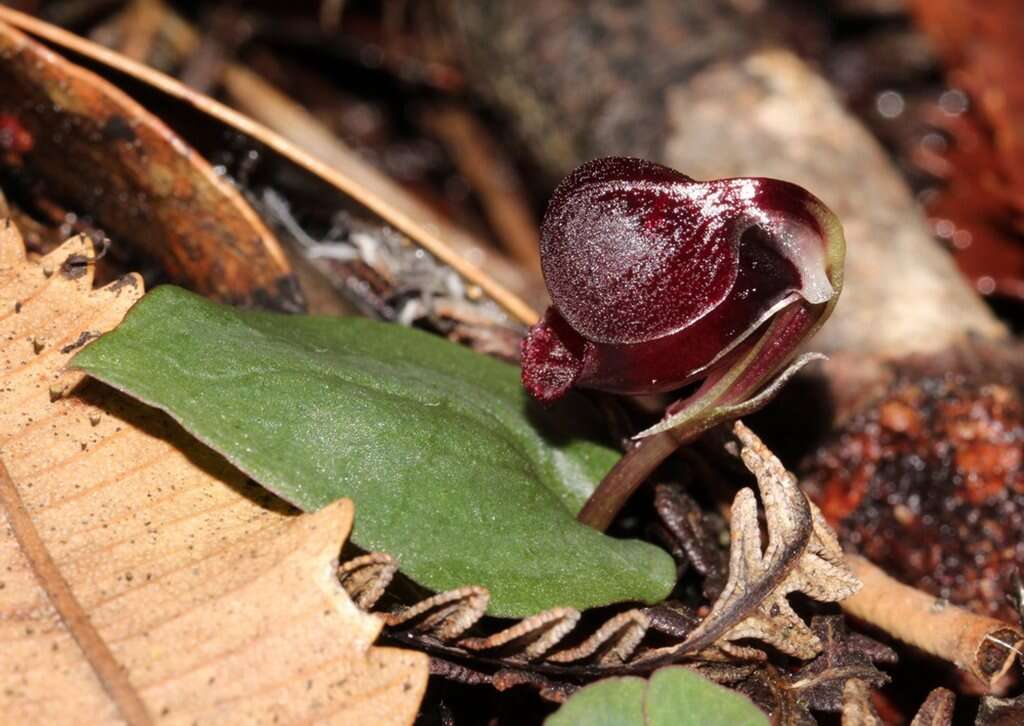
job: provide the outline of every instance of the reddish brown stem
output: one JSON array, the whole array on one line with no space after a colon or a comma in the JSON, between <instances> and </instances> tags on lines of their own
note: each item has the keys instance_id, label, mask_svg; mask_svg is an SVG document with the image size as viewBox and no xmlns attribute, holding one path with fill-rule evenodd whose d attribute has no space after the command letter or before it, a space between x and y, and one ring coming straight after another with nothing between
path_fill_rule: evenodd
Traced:
<instances>
[{"instance_id":1,"label":"reddish brown stem","mask_svg":"<svg viewBox=\"0 0 1024 726\"><path fill-rule=\"evenodd\" d=\"M708 429L726 420L745 415L763 405L797 368L814 356L803 356L779 376L775 376L792 347L780 342L801 340L815 328L821 318L808 315L805 306L794 305L781 313L766 327L761 335L739 346L727 355L693 395L676 403L666 411L666 419L671 421L680 414L686 414L670 427L639 439L613 467L594 491L577 516L578 521L602 531L606 530L628 499L665 459L681 445L694 440ZM754 393L773 377L777 379L758 396Z\"/></svg>"},{"instance_id":2,"label":"reddish brown stem","mask_svg":"<svg viewBox=\"0 0 1024 726\"><path fill-rule=\"evenodd\" d=\"M579 521L601 531L606 530L625 503L634 492L653 472L660 464L684 442L677 429L670 429L638 441L631 447L607 474L576 517Z\"/></svg>"}]
</instances>

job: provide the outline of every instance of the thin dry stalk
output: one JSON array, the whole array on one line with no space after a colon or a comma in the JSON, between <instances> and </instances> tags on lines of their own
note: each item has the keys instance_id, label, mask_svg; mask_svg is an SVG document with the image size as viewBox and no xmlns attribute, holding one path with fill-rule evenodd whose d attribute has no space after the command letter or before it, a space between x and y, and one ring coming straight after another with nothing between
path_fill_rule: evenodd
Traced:
<instances>
[{"instance_id":1,"label":"thin dry stalk","mask_svg":"<svg viewBox=\"0 0 1024 726\"><path fill-rule=\"evenodd\" d=\"M990 690L1006 674L1024 642L1024 633L1000 620L978 615L897 581L864 558L856 555L847 555L847 562L864 585L860 591L840 603L846 613L880 628L896 638L952 663L972 674Z\"/></svg>"},{"instance_id":2,"label":"thin dry stalk","mask_svg":"<svg viewBox=\"0 0 1024 726\"><path fill-rule=\"evenodd\" d=\"M422 117L426 125L448 148L456 165L479 195L486 215L505 249L521 264L538 277L541 273L537 226L522 187L509 163L487 130L474 115L453 105L434 108Z\"/></svg>"}]
</instances>

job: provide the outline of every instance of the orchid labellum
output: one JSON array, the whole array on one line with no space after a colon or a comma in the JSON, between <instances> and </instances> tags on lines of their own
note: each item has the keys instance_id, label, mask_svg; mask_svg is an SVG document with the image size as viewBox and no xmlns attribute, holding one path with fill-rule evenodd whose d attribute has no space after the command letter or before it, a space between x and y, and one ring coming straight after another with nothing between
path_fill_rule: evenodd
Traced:
<instances>
[{"instance_id":1,"label":"orchid labellum","mask_svg":"<svg viewBox=\"0 0 1024 726\"><path fill-rule=\"evenodd\" d=\"M666 392L702 380L696 392L670 406L663 421L640 435L640 441L608 476L579 515L582 520L604 529L630 493L674 448L720 422L746 413L768 401L797 351L831 313L841 289L845 245L839 220L821 201L797 185L773 179L741 178L699 182L661 165L633 158L607 158L585 163L560 183L549 205L542 228L541 253L544 277L553 302L522 343L522 383L535 398L550 403L575 386L626 394Z\"/></svg>"}]
</instances>

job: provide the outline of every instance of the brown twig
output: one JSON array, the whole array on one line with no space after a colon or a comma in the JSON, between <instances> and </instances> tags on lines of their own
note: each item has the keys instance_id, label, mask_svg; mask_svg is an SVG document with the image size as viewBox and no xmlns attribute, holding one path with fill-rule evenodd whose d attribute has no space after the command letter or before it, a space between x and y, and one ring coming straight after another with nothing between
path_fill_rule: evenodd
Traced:
<instances>
[{"instance_id":1,"label":"brown twig","mask_svg":"<svg viewBox=\"0 0 1024 726\"><path fill-rule=\"evenodd\" d=\"M894 637L950 662L978 677L989 690L1006 674L1024 642L1024 633L1002 621L976 614L896 581L866 559L857 555L847 555L847 562L864 585L860 591L841 602L842 609L848 614L880 628Z\"/></svg>"},{"instance_id":2,"label":"brown twig","mask_svg":"<svg viewBox=\"0 0 1024 726\"><path fill-rule=\"evenodd\" d=\"M243 14L231 6L217 7L209 13L205 23L208 30L201 35L195 51L187 56L179 75L182 82L201 93L210 94L216 89L229 65L241 46L248 40L252 33L252 27Z\"/></svg>"},{"instance_id":3,"label":"brown twig","mask_svg":"<svg viewBox=\"0 0 1024 726\"><path fill-rule=\"evenodd\" d=\"M537 226L525 197L525 192L499 147L483 125L470 113L452 104L433 109L423 115L426 127L440 139L450 152L457 167L478 194L488 219L500 241L509 253L532 273L540 275L539 244Z\"/></svg>"},{"instance_id":4,"label":"brown twig","mask_svg":"<svg viewBox=\"0 0 1024 726\"><path fill-rule=\"evenodd\" d=\"M163 8L158 0L135 0L127 12L124 25L124 43L120 50L123 54L132 59L142 61L148 56L155 40L159 34Z\"/></svg>"}]
</instances>

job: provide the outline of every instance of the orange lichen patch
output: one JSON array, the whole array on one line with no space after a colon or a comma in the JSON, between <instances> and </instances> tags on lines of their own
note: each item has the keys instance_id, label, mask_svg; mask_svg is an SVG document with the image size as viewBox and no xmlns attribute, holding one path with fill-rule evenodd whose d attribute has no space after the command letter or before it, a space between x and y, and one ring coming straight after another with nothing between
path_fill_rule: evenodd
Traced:
<instances>
[{"instance_id":1,"label":"orange lichen patch","mask_svg":"<svg viewBox=\"0 0 1024 726\"><path fill-rule=\"evenodd\" d=\"M808 484L829 521L836 526L842 541L902 580L981 613L1015 618L1004 598L1008 572L1024 555L1024 402L1018 390L1009 385L975 384L958 375L948 375L897 381L877 404L849 421L807 464Z\"/></svg>"},{"instance_id":2,"label":"orange lichen patch","mask_svg":"<svg viewBox=\"0 0 1024 726\"><path fill-rule=\"evenodd\" d=\"M895 400L885 401L879 411L880 422L883 427L893 432L906 433L919 429L921 424L919 416L913 407L906 402Z\"/></svg>"}]
</instances>

